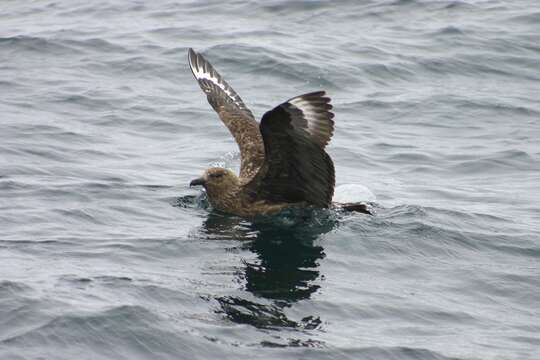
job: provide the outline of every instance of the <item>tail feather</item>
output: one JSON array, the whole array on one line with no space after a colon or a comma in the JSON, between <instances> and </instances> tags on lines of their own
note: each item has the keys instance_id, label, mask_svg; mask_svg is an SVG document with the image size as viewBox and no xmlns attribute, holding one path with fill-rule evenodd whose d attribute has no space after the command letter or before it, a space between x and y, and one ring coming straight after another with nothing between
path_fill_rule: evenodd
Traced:
<instances>
[{"instance_id":1,"label":"tail feather","mask_svg":"<svg viewBox=\"0 0 540 360\"><path fill-rule=\"evenodd\" d=\"M366 214L373 215L373 214L368 208L367 204L359 203L343 203L339 204L339 207L346 211L354 212L358 212Z\"/></svg>"}]
</instances>

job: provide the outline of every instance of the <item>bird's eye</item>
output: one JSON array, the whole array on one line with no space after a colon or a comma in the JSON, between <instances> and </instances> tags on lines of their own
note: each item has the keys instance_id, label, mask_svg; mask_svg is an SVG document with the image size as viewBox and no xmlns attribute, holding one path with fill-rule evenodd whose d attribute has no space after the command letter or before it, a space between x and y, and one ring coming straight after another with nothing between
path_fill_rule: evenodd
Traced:
<instances>
[{"instance_id":1,"label":"bird's eye","mask_svg":"<svg viewBox=\"0 0 540 360\"><path fill-rule=\"evenodd\" d=\"M218 173L216 174L212 174L211 177L216 178L220 178L224 175L222 173Z\"/></svg>"}]
</instances>

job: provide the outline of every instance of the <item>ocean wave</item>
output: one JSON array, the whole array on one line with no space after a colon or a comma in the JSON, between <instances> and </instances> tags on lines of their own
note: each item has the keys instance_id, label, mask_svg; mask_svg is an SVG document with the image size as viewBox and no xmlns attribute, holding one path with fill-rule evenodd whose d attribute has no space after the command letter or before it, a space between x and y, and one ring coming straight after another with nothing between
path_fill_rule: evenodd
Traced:
<instances>
[{"instance_id":1,"label":"ocean wave","mask_svg":"<svg viewBox=\"0 0 540 360\"><path fill-rule=\"evenodd\" d=\"M539 210L538 181L540 169L538 83L538 4L530 0L520 3L474 0L306 1L236 2L202 1L127 3L113 0L104 3L6 2L0 26L0 113L0 358L121 359L235 358L398 359L508 358L536 359L538 327L532 314L538 301ZM203 52L258 116L289 97L323 88L334 104L336 131L327 149L335 164L337 184L363 183L378 197L371 216L331 210L287 212L275 217L244 219L212 211L203 193L188 188L189 181L213 163L237 169L240 161L237 146L192 78L186 57L189 46Z\"/></svg>"}]
</instances>

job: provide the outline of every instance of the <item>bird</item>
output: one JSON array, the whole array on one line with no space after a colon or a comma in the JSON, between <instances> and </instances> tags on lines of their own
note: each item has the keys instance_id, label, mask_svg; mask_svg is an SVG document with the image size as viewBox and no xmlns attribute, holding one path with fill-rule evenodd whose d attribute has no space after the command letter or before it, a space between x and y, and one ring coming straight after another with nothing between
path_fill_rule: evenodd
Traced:
<instances>
[{"instance_id":1,"label":"bird","mask_svg":"<svg viewBox=\"0 0 540 360\"><path fill-rule=\"evenodd\" d=\"M203 56L190 48L188 52L188 61L192 72L200 87L207 97L208 102L231 133L238 145L240 152L240 169L238 177L231 169L216 167L208 168L202 176L191 181L190 186L204 186L210 205L218 211L242 217L252 217L260 215L273 215L289 208L331 208L335 184L335 171L333 161L325 150L334 133L334 124L331 100L324 91L316 91L297 96L289 99L266 112L258 122L238 94ZM360 208L354 210L365 212L365 205L355 204Z\"/></svg>"}]
</instances>

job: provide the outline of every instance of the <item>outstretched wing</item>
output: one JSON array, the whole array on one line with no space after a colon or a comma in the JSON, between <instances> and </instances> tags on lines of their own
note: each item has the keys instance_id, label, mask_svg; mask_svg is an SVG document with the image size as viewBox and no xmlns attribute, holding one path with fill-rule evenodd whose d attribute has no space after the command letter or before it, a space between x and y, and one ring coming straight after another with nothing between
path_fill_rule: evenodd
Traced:
<instances>
[{"instance_id":1,"label":"outstretched wing","mask_svg":"<svg viewBox=\"0 0 540 360\"><path fill-rule=\"evenodd\" d=\"M208 101L232 134L239 147L241 158L240 177L249 179L255 175L264 161L264 147L262 138L258 124L254 118L252 113L244 104L240 97L204 57L193 50L189 48L188 58L190 67L202 90L206 93Z\"/></svg>"},{"instance_id":2,"label":"outstretched wing","mask_svg":"<svg viewBox=\"0 0 540 360\"><path fill-rule=\"evenodd\" d=\"M334 191L335 179L333 162L324 149L333 134L333 114L331 110L330 100L323 91L303 95L293 98L264 114L260 124L260 128L264 143L265 153L265 161L260 171L246 188L254 199L281 202L304 202L320 207L326 207L330 205Z\"/></svg>"}]
</instances>

